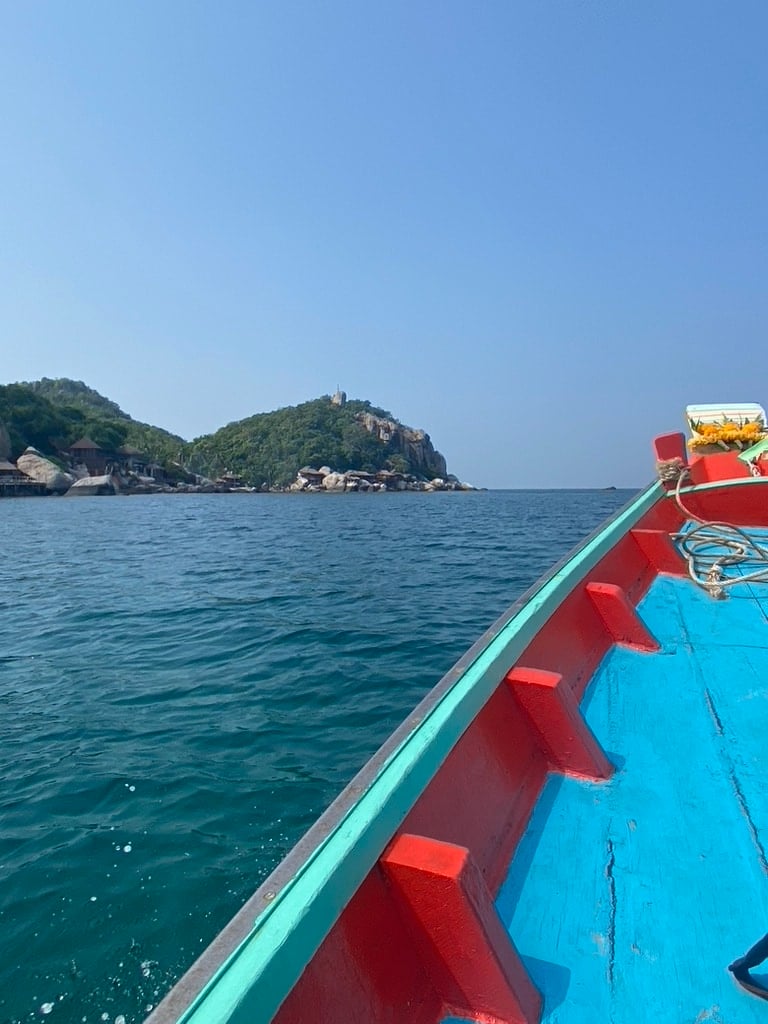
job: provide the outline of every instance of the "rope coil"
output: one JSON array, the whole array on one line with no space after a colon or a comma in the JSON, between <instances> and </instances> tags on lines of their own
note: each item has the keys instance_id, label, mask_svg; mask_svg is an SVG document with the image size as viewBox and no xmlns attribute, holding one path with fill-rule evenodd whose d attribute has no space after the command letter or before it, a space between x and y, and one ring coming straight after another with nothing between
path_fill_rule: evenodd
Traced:
<instances>
[{"instance_id":1,"label":"rope coil","mask_svg":"<svg viewBox=\"0 0 768 1024\"><path fill-rule=\"evenodd\" d=\"M741 528L729 523L704 520L685 507L680 494L683 481L688 475L688 469L683 467L676 479L675 498L678 507L686 518L699 524L686 532L679 532L671 536L678 543L686 559L690 578L714 598L723 599L726 595L726 588L734 585L755 582L768 582L768 549L760 545ZM740 565L746 567L750 565L762 566L742 575L728 575L725 570Z\"/></svg>"}]
</instances>

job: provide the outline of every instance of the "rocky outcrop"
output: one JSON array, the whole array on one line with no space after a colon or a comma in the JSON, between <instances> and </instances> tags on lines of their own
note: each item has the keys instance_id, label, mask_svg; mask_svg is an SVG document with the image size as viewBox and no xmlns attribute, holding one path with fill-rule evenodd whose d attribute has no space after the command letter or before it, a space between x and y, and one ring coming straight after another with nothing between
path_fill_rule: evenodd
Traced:
<instances>
[{"instance_id":1,"label":"rocky outcrop","mask_svg":"<svg viewBox=\"0 0 768 1024\"><path fill-rule=\"evenodd\" d=\"M382 418L367 412L358 414L356 418L367 431L375 435L380 441L390 444L408 461L413 472L418 475L426 477L445 478L447 474L446 461L442 454L436 451L432 445L429 435L422 430L407 427L394 420Z\"/></svg>"},{"instance_id":2,"label":"rocky outcrop","mask_svg":"<svg viewBox=\"0 0 768 1024\"><path fill-rule=\"evenodd\" d=\"M75 476L64 471L50 460L46 458L35 448L28 447L25 451L17 460L17 467L27 476L37 482L45 484L48 493L57 494L65 494L75 482Z\"/></svg>"},{"instance_id":3,"label":"rocky outcrop","mask_svg":"<svg viewBox=\"0 0 768 1024\"><path fill-rule=\"evenodd\" d=\"M294 492L355 492L420 491L424 492L441 491L471 491L477 489L470 485L460 482L454 475L443 478L436 477L429 481L420 479L411 474L404 474L382 470L375 473L368 473L360 471L335 472L327 467L322 467L318 470L311 467L304 467L288 490Z\"/></svg>"}]
</instances>

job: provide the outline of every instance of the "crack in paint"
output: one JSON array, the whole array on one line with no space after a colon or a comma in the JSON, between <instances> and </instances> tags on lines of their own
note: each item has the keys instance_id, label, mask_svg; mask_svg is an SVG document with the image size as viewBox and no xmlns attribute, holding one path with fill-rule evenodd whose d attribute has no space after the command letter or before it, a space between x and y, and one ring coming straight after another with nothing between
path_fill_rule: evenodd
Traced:
<instances>
[{"instance_id":1,"label":"crack in paint","mask_svg":"<svg viewBox=\"0 0 768 1024\"><path fill-rule=\"evenodd\" d=\"M605 869L605 875L607 879L610 906L607 936L608 955L607 976L609 987L613 990L615 961L616 908L616 886L614 874L615 864L615 851L612 839L607 838L607 861Z\"/></svg>"},{"instance_id":2,"label":"crack in paint","mask_svg":"<svg viewBox=\"0 0 768 1024\"><path fill-rule=\"evenodd\" d=\"M735 771L731 770L729 774L732 785L741 810L745 818L754 844L757 851L761 868L764 874L768 875L768 858L759 837L757 829L751 816L747 802L737 777Z\"/></svg>"},{"instance_id":3,"label":"crack in paint","mask_svg":"<svg viewBox=\"0 0 768 1024\"><path fill-rule=\"evenodd\" d=\"M711 692L706 687L704 693L705 699L709 713L715 724L718 735L722 738L724 738L725 732L722 721L715 707Z\"/></svg>"},{"instance_id":4,"label":"crack in paint","mask_svg":"<svg viewBox=\"0 0 768 1024\"><path fill-rule=\"evenodd\" d=\"M727 766L729 779L742 815L746 822L754 846L757 852L759 863L764 874L768 875L768 857L760 839L758 831L750 811L746 798L735 770L735 766L729 755L724 743L720 749ZM716 708L710 691L705 687L704 695L708 710L713 721L719 737L724 741L726 737L723 723Z\"/></svg>"}]
</instances>

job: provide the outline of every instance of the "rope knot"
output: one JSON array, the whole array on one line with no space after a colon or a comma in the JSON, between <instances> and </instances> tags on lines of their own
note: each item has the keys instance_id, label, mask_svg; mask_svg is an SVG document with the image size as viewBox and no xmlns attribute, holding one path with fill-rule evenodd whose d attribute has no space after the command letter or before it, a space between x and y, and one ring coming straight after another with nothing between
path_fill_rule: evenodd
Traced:
<instances>
[{"instance_id":1,"label":"rope knot","mask_svg":"<svg viewBox=\"0 0 768 1024\"><path fill-rule=\"evenodd\" d=\"M686 474L688 470L681 458L678 456L671 459L663 460L657 460L656 465L657 474L661 482L666 483L671 483L675 482Z\"/></svg>"}]
</instances>

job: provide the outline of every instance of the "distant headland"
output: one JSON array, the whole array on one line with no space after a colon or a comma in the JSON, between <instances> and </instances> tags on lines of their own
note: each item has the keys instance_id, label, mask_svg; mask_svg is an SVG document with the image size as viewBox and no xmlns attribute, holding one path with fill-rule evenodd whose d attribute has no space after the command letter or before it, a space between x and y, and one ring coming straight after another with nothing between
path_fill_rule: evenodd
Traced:
<instances>
[{"instance_id":1,"label":"distant headland","mask_svg":"<svg viewBox=\"0 0 768 1024\"><path fill-rule=\"evenodd\" d=\"M161 428L137 421L113 402L79 380L43 378L37 381L0 385L0 497L39 494L113 494L223 492L325 492L475 490L448 473L445 458L434 448L427 432L404 425L390 413L363 400L348 399L343 391L271 412L260 413L225 426L214 433L188 441Z\"/></svg>"}]
</instances>

